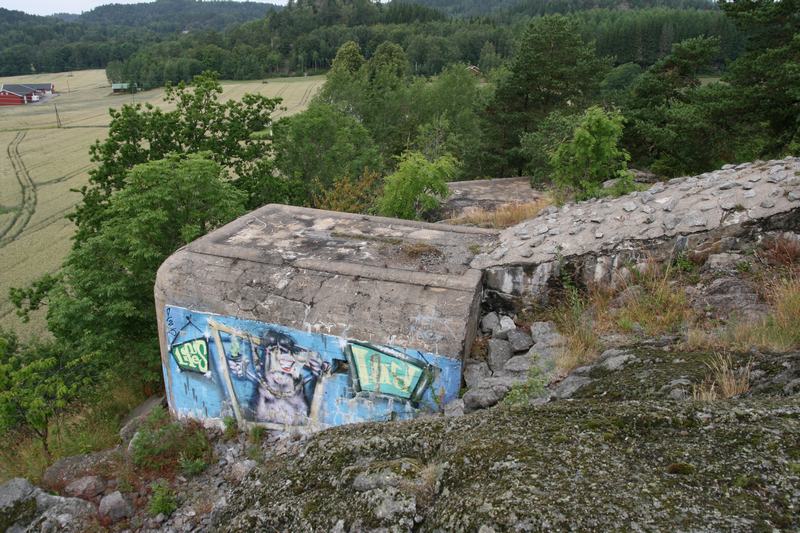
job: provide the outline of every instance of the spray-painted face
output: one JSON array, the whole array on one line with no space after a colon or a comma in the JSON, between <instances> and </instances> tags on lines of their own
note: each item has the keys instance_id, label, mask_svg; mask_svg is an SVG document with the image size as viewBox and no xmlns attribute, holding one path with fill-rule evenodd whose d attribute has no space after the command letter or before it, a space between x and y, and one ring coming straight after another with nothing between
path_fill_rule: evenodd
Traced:
<instances>
[{"instance_id":1,"label":"spray-painted face","mask_svg":"<svg viewBox=\"0 0 800 533\"><path fill-rule=\"evenodd\" d=\"M268 363L266 370L267 373L281 373L288 374L295 378L299 377L302 366L302 361L297 358L297 348L293 340L287 335L272 331L269 331L262 339Z\"/></svg>"}]
</instances>

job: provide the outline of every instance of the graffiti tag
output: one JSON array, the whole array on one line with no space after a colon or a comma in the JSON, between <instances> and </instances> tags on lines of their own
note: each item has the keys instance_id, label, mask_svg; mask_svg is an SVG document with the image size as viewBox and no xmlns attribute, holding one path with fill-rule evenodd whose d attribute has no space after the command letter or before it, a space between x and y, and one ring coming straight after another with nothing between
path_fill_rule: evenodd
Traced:
<instances>
[{"instance_id":1,"label":"graffiti tag","mask_svg":"<svg viewBox=\"0 0 800 533\"><path fill-rule=\"evenodd\" d=\"M203 338L189 341L173 346L171 350L172 355L181 370L201 373L206 374L209 369L209 362L208 358L209 350L207 341Z\"/></svg>"},{"instance_id":2,"label":"graffiti tag","mask_svg":"<svg viewBox=\"0 0 800 533\"><path fill-rule=\"evenodd\" d=\"M349 348L353 360L359 386L362 391L380 393L407 399L411 398L425 372L424 368L412 360L389 354L366 345L350 343Z\"/></svg>"}]
</instances>

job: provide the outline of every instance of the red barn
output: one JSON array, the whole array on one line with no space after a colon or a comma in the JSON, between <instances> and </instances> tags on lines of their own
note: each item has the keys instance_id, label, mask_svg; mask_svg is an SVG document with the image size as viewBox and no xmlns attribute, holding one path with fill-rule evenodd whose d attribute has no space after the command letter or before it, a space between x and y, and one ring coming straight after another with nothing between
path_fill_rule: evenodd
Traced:
<instances>
[{"instance_id":1,"label":"red barn","mask_svg":"<svg viewBox=\"0 0 800 533\"><path fill-rule=\"evenodd\" d=\"M15 105L22 105L28 102L28 93L19 94L18 92L8 89L0 88L0 106Z\"/></svg>"},{"instance_id":2,"label":"red barn","mask_svg":"<svg viewBox=\"0 0 800 533\"><path fill-rule=\"evenodd\" d=\"M3 84L0 88L0 106L7 105L22 105L39 100L40 96L54 93L54 86L51 82L41 84Z\"/></svg>"}]
</instances>

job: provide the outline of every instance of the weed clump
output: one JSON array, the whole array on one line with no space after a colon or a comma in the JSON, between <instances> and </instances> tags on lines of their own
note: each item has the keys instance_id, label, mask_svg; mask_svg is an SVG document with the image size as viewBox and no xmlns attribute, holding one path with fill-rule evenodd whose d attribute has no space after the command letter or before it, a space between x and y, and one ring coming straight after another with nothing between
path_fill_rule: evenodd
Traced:
<instances>
[{"instance_id":1,"label":"weed clump","mask_svg":"<svg viewBox=\"0 0 800 533\"><path fill-rule=\"evenodd\" d=\"M152 516L156 516L160 514L167 516L171 515L177 508L177 501L174 493L167 483L162 480L152 484L152 493L148 509L148 513Z\"/></svg>"},{"instance_id":2,"label":"weed clump","mask_svg":"<svg viewBox=\"0 0 800 533\"><path fill-rule=\"evenodd\" d=\"M710 373L703 382L693 388L693 396L696 401L713 401L719 399L728 399L745 393L750 390L750 378L752 363L748 362L743 368L737 368L730 355L716 354L707 365Z\"/></svg>"},{"instance_id":3,"label":"weed clump","mask_svg":"<svg viewBox=\"0 0 800 533\"><path fill-rule=\"evenodd\" d=\"M168 471L179 465L192 471L201 470L200 463L206 464L211 456L211 447L204 430L198 423L183 424L179 422L171 422L167 413L163 408L158 407L152 411L145 421L131 445L131 460L134 465L146 470L163 472Z\"/></svg>"}]
</instances>

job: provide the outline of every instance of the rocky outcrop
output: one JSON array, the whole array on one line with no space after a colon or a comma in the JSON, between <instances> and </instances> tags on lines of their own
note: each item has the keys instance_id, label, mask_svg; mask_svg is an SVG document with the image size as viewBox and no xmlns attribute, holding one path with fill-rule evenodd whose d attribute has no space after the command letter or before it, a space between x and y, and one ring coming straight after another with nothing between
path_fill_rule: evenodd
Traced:
<instances>
[{"instance_id":1,"label":"rocky outcrop","mask_svg":"<svg viewBox=\"0 0 800 533\"><path fill-rule=\"evenodd\" d=\"M546 304L553 288L561 286L562 276L566 274L582 284L602 283L613 284L626 277L631 265L643 265L649 260L663 261L684 252L706 257L737 250L741 240L752 242L768 231L800 230L800 157L781 160L726 166L721 170L694 177L677 178L616 199L600 199L546 210L544 214L504 231L496 248L475 258L471 267L486 270L488 289L504 300L523 297Z\"/></svg>"},{"instance_id":2,"label":"rocky outcrop","mask_svg":"<svg viewBox=\"0 0 800 533\"><path fill-rule=\"evenodd\" d=\"M77 498L67 498L51 495L32 485L26 479L14 478L0 487L0 530L13 533L22 532L80 532L85 531L96 525L96 509L91 503Z\"/></svg>"},{"instance_id":3,"label":"rocky outcrop","mask_svg":"<svg viewBox=\"0 0 800 533\"><path fill-rule=\"evenodd\" d=\"M468 531L681 530L701 531L774 529L795 530L800 524L796 510L800 502L794 444L800 435L800 407L796 398L741 402L732 410L729 405L685 402L666 404L650 401L578 401L489 410L457 418L439 418L392 424L373 424L329 430L312 438L309 444L272 460L226 497L226 504L215 511L214 526L229 531Z\"/></svg>"}]
</instances>

